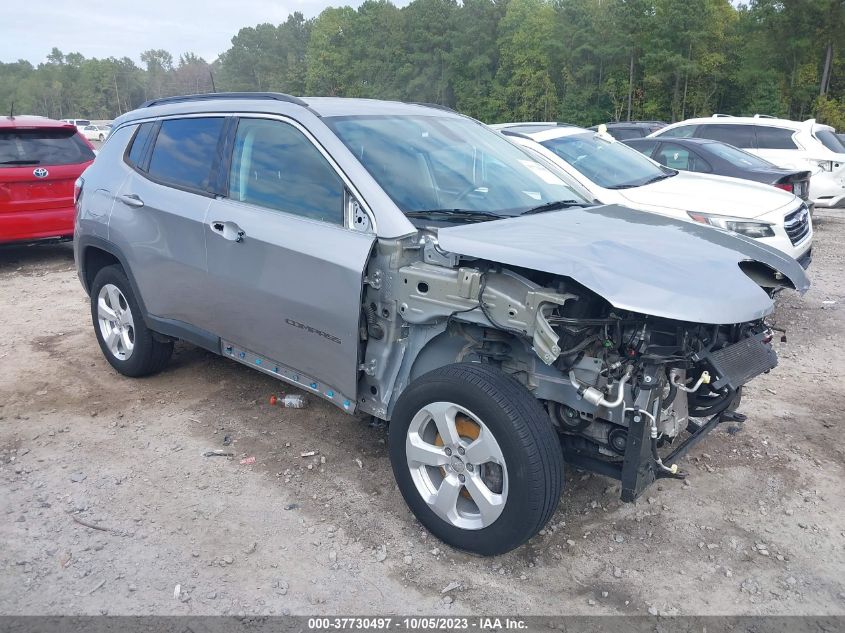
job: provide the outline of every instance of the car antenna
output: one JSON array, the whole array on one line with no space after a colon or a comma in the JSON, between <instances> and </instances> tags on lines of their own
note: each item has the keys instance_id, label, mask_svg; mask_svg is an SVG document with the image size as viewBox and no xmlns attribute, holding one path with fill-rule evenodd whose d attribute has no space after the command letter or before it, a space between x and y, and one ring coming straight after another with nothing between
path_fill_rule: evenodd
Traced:
<instances>
[{"instance_id":1,"label":"car antenna","mask_svg":"<svg viewBox=\"0 0 845 633\"><path fill-rule=\"evenodd\" d=\"M9 119L14 119L14 101L11 102L11 107L10 112Z\"/></svg>"},{"instance_id":2,"label":"car antenna","mask_svg":"<svg viewBox=\"0 0 845 633\"><path fill-rule=\"evenodd\" d=\"M212 92L215 93L216 93L216 89L214 81L213 74L211 70L209 70L209 73L212 86Z\"/></svg>"}]
</instances>

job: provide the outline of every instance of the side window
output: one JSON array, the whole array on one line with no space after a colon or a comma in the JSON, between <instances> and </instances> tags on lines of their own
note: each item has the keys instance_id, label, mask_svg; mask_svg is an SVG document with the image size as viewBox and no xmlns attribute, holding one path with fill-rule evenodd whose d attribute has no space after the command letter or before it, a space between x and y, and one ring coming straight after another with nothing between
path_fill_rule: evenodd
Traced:
<instances>
[{"instance_id":1,"label":"side window","mask_svg":"<svg viewBox=\"0 0 845 633\"><path fill-rule=\"evenodd\" d=\"M282 122L264 119L242 119L238 122L229 177L229 198L236 200L313 219L339 224L343 224L344 186L342 180L324 157L303 133L291 125Z\"/></svg>"},{"instance_id":2,"label":"side window","mask_svg":"<svg viewBox=\"0 0 845 633\"><path fill-rule=\"evenodd\" d=\"M149 166L148 173L164 183L196 191L208 191L212 167L224 121L222 117L216 118L191 118L163 120L155 140Z\"/></svg>"},{"instance_id":3,"label":"side window","mask_svg":"<svg viewBox=\"0 0 845 633\"><path fill-rule=\"evenodd\" d=\"M679 138L687 138L696 136L696 128L701 126L689 125L683 125L663 131L659 134L660 137Z\"/></svg>"},{"instance_id":4,"label":"side window","mask_svg":"<svg viewBox=\"0 0 845 633\"><path fill-rule=\"evenodd\" d=\"M675 169L697 172L711 172L709 164L693 151L679 145L672 143L664 143L654 158L656 161L665 166Z\"/></svg>"},{"instance_id":5,"label":"side window","mask_svg":"<svg viewBox=\"0 0 845 633\"><path fill-rule=\"evenodd\" d=\"M154 126L154 122L148 122L140 125L133 138L128 152L126 156L127 162L134 167L138 168L142 168L142 162L146 152L150 139L151 132Z\"/></svg>"},{"instance_id":6,"label":"side window","mask_svg":"<svg viewBox=\"0 0 845 633\"><path fill-rule=\"evenodd\" d=\"M758 149L798 149L792 138L794 131L788 129L765 126L758 126L756 129Z\"/></svg>"},{"instance_id":7,"label":"side window","mask_svg":"<svg viewBox=\"0 0 845 633\"><path fill-rule=\"evenodd\" d=\"M700 126L697 136L701 138L720 141L734 146L740 148L756 149L755 127L750 125L728 124L707 125L707 124Z\"/></svg>"},{"instance_id":8,"label":"side window","mask_svg":"<svg viewBox=\"0 0 845 633\"><path fill-rule=\"evenodd\" d=\"M653 155L655 149L657 145L658 141L654 140L639 140L634 144L629 145L646 156L657 160Z\"/></svg>"}]
</instances>

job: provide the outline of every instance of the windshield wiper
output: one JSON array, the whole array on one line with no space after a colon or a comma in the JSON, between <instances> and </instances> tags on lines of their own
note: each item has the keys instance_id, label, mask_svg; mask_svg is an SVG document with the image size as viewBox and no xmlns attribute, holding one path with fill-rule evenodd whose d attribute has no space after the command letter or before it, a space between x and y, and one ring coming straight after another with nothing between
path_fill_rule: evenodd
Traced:
<instances>
[{"instance_id":1,"label":"windshield wiper","mask_svg":"<svg viewBox=\"0 0 845 633\"><path fill-rule=\"evenodd\" d=\"M442 219L454 220L483 221L501 219L503 216L499 214L487 211L455 208L450 209L435 209L412 211L405 212L405 216L413 218L432 219L444 220Z\"/></svg>"},{"instance_id":2,"label":"windshield wiper","mask_svg":"<svg viewBox=\"0 0 845 633\"><path fill-rule=\"evenodd\" d=\"M32 165L39 164L42 162L39 160L10 160L6 161L0 161L0 164L7 165Z\"/></svg>"},{"instance_id":3,"label":"windshield wiper","mask_svg":"<svg viewBox=\"0 0 845 633\"><path fill-rule=\"evenodd\" d=\"M664 173L660 175L654 177L640 184L639 186L643 186L666 179L673 176L677 174L677 172L672 173Z\"/></svg>"},{"instance_id":4,"label":"windshield wiper","mask_svg":"<svg viewBox=\"0 0 845 633\"><path fill-rule=\"evenodd\" d=\"M586 207L595 206L591 203L569 199L567 200L552 201L537 206L520 213L520 215L527 215L541 213L554 210L575 207Z\"/></svg>"}]
</instances>

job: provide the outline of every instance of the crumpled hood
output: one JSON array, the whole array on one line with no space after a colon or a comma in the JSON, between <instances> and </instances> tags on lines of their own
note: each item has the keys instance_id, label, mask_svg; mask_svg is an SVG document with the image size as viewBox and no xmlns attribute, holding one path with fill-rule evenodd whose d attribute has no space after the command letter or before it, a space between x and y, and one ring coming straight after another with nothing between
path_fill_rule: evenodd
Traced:
<instances>
[{"instance_id":1,"label":"crumpled hood","mask_svg":"<svg viewBox=\"0 0 845 633\"><path fill-rule=\"evenodd\" d=\"M617 308L660 317L707 324L730 324L756 320L772 312L773 304L767 293L738 267L741 261L758 261L782 273L802 295L809 287L809 281L800 265L793 259L777 250L750 239L706 226L615 205L579 208L439 229L438 240L441 249L458 254L569 277L601 296Z\"/></svg>"},{"instance_id":2,"label":"crumpled hood","mask_svg":"<svg viewBox=\"0 0 845 633\"><path fill-rule=\"evenodd\" d=\"M792 194L768 185L727 177L680 171L674 176L644 186L619 190L619 194L638 208L665 209L672 209L745 218L755 218L775 210L788 207L791 212L800 203Z\"/></svg>"}]
</instances>

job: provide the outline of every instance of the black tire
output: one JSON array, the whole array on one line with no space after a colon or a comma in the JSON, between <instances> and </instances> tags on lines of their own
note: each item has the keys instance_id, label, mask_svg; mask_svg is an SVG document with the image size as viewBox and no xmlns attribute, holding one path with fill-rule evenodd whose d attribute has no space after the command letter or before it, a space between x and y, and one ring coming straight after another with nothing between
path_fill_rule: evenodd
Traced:
<instances>
[{"instance_id":1,"label":"black tire","mask_svg":"<svg viewBox=\"0 0 845 633\"><path fill-rule=\"evenodd\" d=\"M173 342L164 342L156 339L144 323L142 313L125 273L118 264L102 268L96 275L91 287L90 300L92 319L97 339L103 354L112 367L125 376L134 377L148 376L159 372L165 368L169 361L173 351ZM107 284L112 284L119 289L126 301L131 312L134 325L134 347L130 355L124 361L113 354L103 338L98 318L98 299L100 291Z\"/></svg>"},{"instance_id":2,"label":"black tire","mask_svg":"<svg viewBox=\"0 0 845 633\"><path fill-rule=\"evenodd\" d=\"M507 552L526 542L544 526L556 510L563 488L563 458L559 440L546 411L527 389L513 378L490 366L476 363L459 363L436 369L415 380L400 396L389 426L389 451L395 477L404 499L418 520L439 539L456 548L483 555L495 555ZM493 433L500 447L507 466L509 491L501 514L491 525L478 529L462 529L442 519L430 508L417 489L406 456L406 439L409 427L416 413L428 404L440 401L450 402L474 412Z\"/></svg>"}]
</instances>

